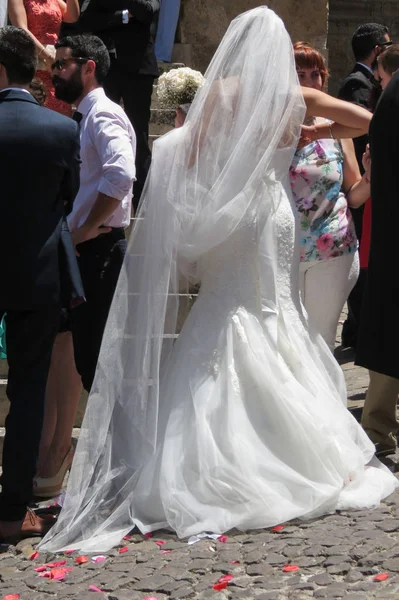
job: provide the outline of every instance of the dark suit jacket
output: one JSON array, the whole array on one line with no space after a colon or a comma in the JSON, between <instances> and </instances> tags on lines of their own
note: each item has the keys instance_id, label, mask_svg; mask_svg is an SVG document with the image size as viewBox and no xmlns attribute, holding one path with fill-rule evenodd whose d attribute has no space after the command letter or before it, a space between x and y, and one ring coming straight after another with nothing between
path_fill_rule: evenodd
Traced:
<instances>
[{"instance_id":1,"label":"dark suit jacket","mask_svg":"<svg viewBox=\"0 0 399 600\"><path fill-rule=\"evenodd\" d=\"M22 90L0 91L0 165L1 173L0 218L0 254L2 262L0 294L0 305L1 309L30 310L60 302L60 280L59 253L62 223L66 213L70 212L79 186L79 131L76 122L51 110L40 106L31 95Z\"/></svg>"},{"instance_id":2,"label":"dark suit jacket","mask_svg":"<svg viewBox=\"0 0 399 600\"><path fill-rule=\"evenodd\" d=\"M60 36L77 33L93 33L102 39L111 53L115 52L118 63L124 71L133 74L143 74L158 77L158 70L154 47L155 23L157 19L160 7L160 0L81 0L81 15L78 22L73 25L62 25ZM128 24L122 24L122 10L129 10L132 16Z\"/></svg>"},{"instance_id":3,"label":"dark suit jacket","mask_svg":"<svg viewBox=\"0 0 399 600\"><path fill-rule=\"evenodd\" d=\"M361 106L371 111L371 95L376 85L377 85L372 74L368 69L357 63L352 71L344 80L340 88L338 96L341 99ZM358 163L362 173L364 172L362 164L362 157L368 142L368 136L366 135L354 139L355 150Z\"/></svg>"},{"instance_id":4,"label":"dark suit jacket","mask_svg":"<svg viewBox=\"0 0 399 600\"><path fill-rule=\"evenodd\" d=\"M399 363L397 352L399 333L399 313L398 309L399 287L399 279L396 275L396 270L399 260L399 247L397 243L399 215L399 179L398 175L399 153L399 72L397 72L382 94L370 126L370 145L372 164L371 168L372 228L367 280L362 309L362 325L359 332L356 359L358 364L374 371L399 379Z\"/></svg>"}]
</instances>

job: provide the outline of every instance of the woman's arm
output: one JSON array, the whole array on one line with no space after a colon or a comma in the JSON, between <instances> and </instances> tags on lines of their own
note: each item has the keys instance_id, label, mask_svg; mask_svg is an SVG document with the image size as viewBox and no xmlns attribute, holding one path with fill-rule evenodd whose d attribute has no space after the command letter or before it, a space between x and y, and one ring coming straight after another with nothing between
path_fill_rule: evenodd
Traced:
<instances>
[{"instance_id":1,"label":"woman's arm","mask_svg":"<svg viewBox=\"0 0 399 600\"><path fill-rule=\"evenodd\" d=\"M353 208L357 208L363 205L370 196L370 181L368 169L367 167L363 176L361 176L354 149L353 140L346 139L341 141L344 156L343 171L343 191L344 191L349 205ZM366 168L366 163L364 165Z\"/></svg>"},{"instance_id":2,"label":"woman's arm","mask_svg":"<svg viewBox=\"0 0 399 600\"><path fill-rule=\"evenodd\" d=\"M311 141L333 137L339 139L355 138L367 133L372 116L370 112L360 106L337 99L322 92L309 88L301 88L302 90L307 109L307 116L319 117L323 117L335 122L329 124L317 125L305 128L305 134Z\"/></svg>"},{"instance_id":3,"label":"woman's arm","mask_svg":"<svg viewBox=\"0 0 399 600\"><path fill-rule=\"evenodd\" d=\"M51 70L51 63L53 56L46 50L44 46L28 29L27 16L23 0L8 0L8 14L11 24L27 31L32 38L35 44L38 56L44 61L48 70Z\"/></svg>"},{"instance_id":4,"label":"woman's arm","mask_svg":"<svg viewBox=\"0 0 399 600\"><path fill-rule=\"evenodd\" d=\"M79 19L80 13L80 9L78 0L66 0L66 2L63 0L58 0L60 6L63 14L63 21L66 23L75 23Z\"/></svg>"}]
</instances>

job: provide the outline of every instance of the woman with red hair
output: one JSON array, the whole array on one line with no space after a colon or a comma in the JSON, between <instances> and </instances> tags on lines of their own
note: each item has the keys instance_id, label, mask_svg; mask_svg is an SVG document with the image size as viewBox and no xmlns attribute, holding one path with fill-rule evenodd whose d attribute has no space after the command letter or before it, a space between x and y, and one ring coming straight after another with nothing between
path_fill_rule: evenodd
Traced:
<instances>
[{"instance_id":1,"label":"woman with red hair","mask_svg":"<svg viewBox=\"0 0 399 600\"><path fill-rule=\"evenodd\" d=\"M307 311L310 325L324 338L330 349L334 349L338 321L345 302L358 277L359 265L356 234L348 206L357 207L363 204L370 196L370 185L368 171L361 177L356 159L352 140L335 140L330 126L330 139L316 139L316 135L312 136L319 126L328 123L325 119L309 117L305 124L312 126L306 140L296 151L290 170L291 187L300 218L300 246L301 250L300 283L302 300ZM323 91L328 77L328 71L324 58L320 52L305 42L299 42L294 45L297 72L301 86Z\"/></svg>"}]
</instances>

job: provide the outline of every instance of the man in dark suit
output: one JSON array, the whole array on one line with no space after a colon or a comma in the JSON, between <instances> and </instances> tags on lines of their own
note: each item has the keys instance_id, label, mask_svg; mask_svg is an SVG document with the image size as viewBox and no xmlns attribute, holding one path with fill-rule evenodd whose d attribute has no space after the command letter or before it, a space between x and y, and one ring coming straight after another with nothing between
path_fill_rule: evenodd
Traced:
<instances>
[{"instance_id":1,"label":"man in dark suit","mask_svg":"<svg viewBox=\"0 0 399 600\"><path fill-rule=\"evenodd\" d=\"M105 91L109 98L119 104L122 99L125 111L134 128L137 141L136 164L136 180L133 191L135 209L140 198L150 164L151 154L148 141L151 100L154 78L158 76L158 70L154 47L154 40L156 21L160 7L160 0L82 0L81 5L81 15L79 21L73 25L63 26L60 36L77 33L93 33L105 43L111 57L111 66L104 84Z\"/></svg>"},{"instance_id":2,"label":"man in dark suit","mask_svg":"<svg viewBox=\"0 0 399 600\"><path fill-rule=\"evenodd\" d=\"M356 364L369 369L370 379L361 422L372 441L376 444L377 454L381 455L394 453L397 447L397 434L399 430L399 423L397 417L397 406L399 391L399 365L397 349L399 334L399 314L398 310L399 282L396 271L399 258L397 238L397 229L399 218L399 180L397 172L399 161L399 72L396 72L391 81L383 92L370 126L372 226L368 274L365 289L358 343L356 353Z\"/></svg>"},{"instance_id":3,"label":"man in dark suit","mask_svg":"<svg viewBox=\"0 0 399 600\"><path fill-rule=\"evenodd\" d=\"M0 255L2 259L2 284L0 288L0 319L6 312L7 348L9 371L7 394L11 404L7 418L3 454L0 501L0 540L45 532L52 523L51 518L43 519L26 509L32 498L32 488L41 433L47 379L53 342L59 327L61 275L60 263L61 231L65 213L70 211L79 186L79 129L74 121L40 106L27 89L36 71L36 52L33 40L24 30L13 27L4 27L0 32L0 162L2 173Z\"/></svg>"},{"instance_id":4,"label":"man in dark suit","mask_svg":"<svg viewBox=\"0 0 399 600\"><path fill-rule=\"evenodd\" d=\"M387 26L375 23L369 23L360 26L355 32L352 39L352 47L356 62L352 71L344 80L339 91L339 98L359 105L369 110L373 109L372 102L373 96L378 90L379 85L374 78L374 72L378 56L391 43ZM359 323L365 278L367 271L362 269L359 278L348 299L348 307L349 311L348 318L344 324L342 334L342 346L356 348L357 328ZM368 142L368 135L354 139L356 157L362 174L364 173L362 158ZM351 210L359 243L361 239L363 214L364 207Z\"/></svg>"}]
</instances>

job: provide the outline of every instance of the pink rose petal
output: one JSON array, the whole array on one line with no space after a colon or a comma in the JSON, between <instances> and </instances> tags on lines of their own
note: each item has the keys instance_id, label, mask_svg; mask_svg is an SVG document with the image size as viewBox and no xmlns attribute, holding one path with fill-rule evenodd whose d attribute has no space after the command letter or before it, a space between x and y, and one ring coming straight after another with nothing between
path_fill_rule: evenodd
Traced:
<instances>
[{"instance_id":1,"label":"pink rose petal","mask_svg":"<svg viewBox=\"0 0 399 600\"><path fill-rule=\"evenodd\" d=\"M60 567L66 564L66 560L62 560L62 561L50 563L46 563L46 565L45 566L49 568L55 568Z\"/></svg>"},{"instance_id":2,"label":"pink rose petal","mask_svg":"<svg viewBox=\"0 0 399 600\"><path fill-rule=\"evenodd\" d=\"M272 528L273 533L274 532L278 532L282 531L285 527L283 525L279 525Z\"/></svg>"},{"instance_id":3,"label":"pink rose petal","mask_svg":"<svg viewBox=\"0 0 399 600\"><path fill-rule=\"evenodd\" d=\"M47 570L47 567L45 565L41 565L43 566L40 566L34 569L34 571L39 573L44 572L48 571Z\"/></svg>"},{"instance_id":4,"label":"pink rose petal","mask_svg":"<svg viewBox=\"0 0 399 600\"><path fill-rule=\"evenodd\" d=\"M148 538L152 538L153 537L153 533L149 532L149 533L144 534L144 537ZM143 600L147 600L149 599L145 599Z\"/></svg>"},{"instance_id":5,"label":"pink rose petal","mask_svg":"<svg viewBox=\"0 0 399 600\"><path fill-rule=\"evenodd\" d=\"M222 535L218 537L217 540L218 541L222 543L226 543L228 539L228 537L224 535Z\"/></svg>"},{"instance_id":6,"label":"pink rose petal","mask_svg":"<svg viewBox=\"0 0 399 600\"><path fill-rule=\"evenodd\" d=\"M155 541L156 545L161 546L165 545L166 543L166 541L164 540L159 540Z\"/></svg>"},{"instance_id":7,"label":"pink rose petal","mask_svg":"<svg viewBox=\"0 0 399 600\"><path fill-rule=\"evenodd\" d=\"M29 557L31 559L29 560L34 560L39 557L39 553L40 552L36 551Z\"/></svg>"},{"instance_id":8,"label":"pink rose petal","mask_svg":"<svg viewBox=\"0 0 399 600\"><path fill-rule=\"evenodd\" d=\"M67 550L63 553L67 555L68 555L73 553L77 551L73 549L69 549L71 550Z\"/></svg>"},{"instance_id":9,"label":"pink rose petal","mask_svg":"<svg viewBox=\"0 0 399 600\"><path fill-rule=\"evenodd\" d=\"M123 538L123 540L129 540L133 537L130 535L125 535Z\"/></svg>"},{"instance_id":10,"label":"pink rose petal","mask_svg":"<svg viewBox=\"0 0 399 600\"><path fill-rule=\"evenodd\" d=\"M240 561L229 561L229 564L240 564Z\"/></svg>"},{"instance_id":11,"label":"pink rose petal","mask_svg":"<svg viewBox=\"0 0 399 600\"><path fill-rule=\"evenodd\" d=\"M97 592L101 592L100 593L104 590L101 590L101 589L94 585L89 585L89 591Z\"/></svg>"},{"instance_id":12,"label":"pink rose petal","mask_svg":"<svg viewBox=\"0 0 399 600\"><path fill-rule=\"evenodd\" d=\"M99 556L92 556L91 560L95 563L99 563L104 562L107 558L108 557L101 555L97 555Z\"/></svg>"},{"instance_id":13,"label":"pink rose petal","mask_svg":"<svg viewBox=\"0 0 399 600\"><path fill-rule=\"evenodd\" d=\"M19 594L8 594L4 596L4 600L19 600L20 596Z\"/></svg>"},{"instance_id":14,"label":"pink rose petal","mask_svg":"<svg viewBox=\"0 0 399 600\"><path fill-rule=\"evenodd\" d=\"M125 546L121 548L120 547L119 552L120 554L128 552L129 548L126 546Z\"/></svg>"},{"instance_id":15,"label":"pink rose petal","mask_svg":"<svg viewBox=\"0 0 399 600\"><path fill-rule=\"evenodd\" d=\"M161 553L163 554L167 554L172 552L172 550L162 550Z\"/></svg>"}]
</instances>

